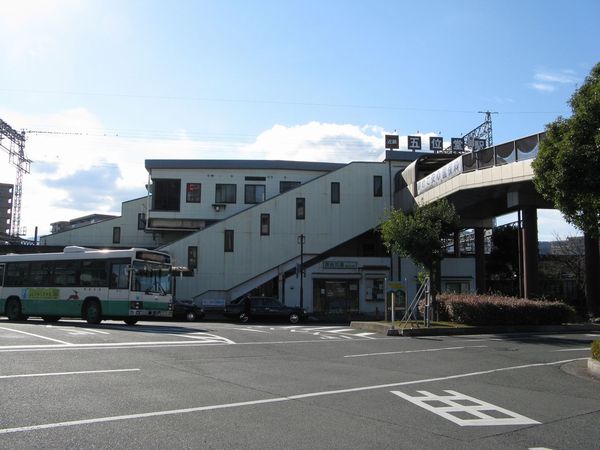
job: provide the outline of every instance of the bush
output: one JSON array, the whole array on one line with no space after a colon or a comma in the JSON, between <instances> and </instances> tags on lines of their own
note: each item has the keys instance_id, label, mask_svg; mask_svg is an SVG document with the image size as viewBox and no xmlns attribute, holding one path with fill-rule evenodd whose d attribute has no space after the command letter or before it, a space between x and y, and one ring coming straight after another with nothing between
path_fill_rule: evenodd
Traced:
<instances>
[{"instance_id":1,"label":"bush","mask_svg":"<svg viewBox=\"0 0 600 450\"><path fill-rule=\"evenodd\" d=\"M600 340L595 340L597 341L592 342L592 348L591 346L592 354L592 358L598 361L600 361Z\"/></svg>"},{"instance_id":2,"label":"bush","mask_svg":"<svg viewBox=\"0 0 600 450\"><path fill-rule=\"evenodd\" d=\"M548 325L565 323L572 319L576 311L570 306L558 301L529 300L493 295L455 294L439 294L437 298L437 307L439 319L459 323L471 325ZM419 309L423 312L425 304L420 304Z\"/></svg>"}]
</instances>

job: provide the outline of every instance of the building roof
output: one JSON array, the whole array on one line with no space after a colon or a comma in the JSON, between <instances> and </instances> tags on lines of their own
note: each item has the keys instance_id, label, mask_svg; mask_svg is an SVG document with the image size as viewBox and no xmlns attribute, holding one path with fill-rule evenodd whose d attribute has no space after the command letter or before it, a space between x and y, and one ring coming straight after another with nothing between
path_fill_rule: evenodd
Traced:
<instances>
[{"instance_id":1,"label":"building roof","mask_svg":"<svg viewBox=\"0 0 600 450\"><path fill-rule=\"evenodd\" d=\"M145 160L145 167L149 172L153 169L248 169L252 170L263 169L286 170L323 171L327 172L337 170L347 165L340 163L311 162L299 161L271 160L158 160L152 159L150 160Z\"/></svg>"}]
</instances>

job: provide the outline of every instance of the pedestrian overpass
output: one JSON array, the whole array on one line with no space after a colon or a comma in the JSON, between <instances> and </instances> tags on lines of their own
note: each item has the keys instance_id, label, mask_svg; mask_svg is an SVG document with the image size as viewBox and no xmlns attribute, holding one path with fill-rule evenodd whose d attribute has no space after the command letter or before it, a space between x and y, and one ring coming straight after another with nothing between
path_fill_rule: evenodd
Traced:
<instances>
[{"instance_id":1,"label":"pedestrian overpass","mask_svg":"<svg viewBox=\"0 0 600 450\"><path fill-rule=\"evenodd\" d=\"M534 296L537 291L537 263L538 253L537 230L537 209L553 208L552 204L543 199L534 188L532 162L537 155L544 133L538 133L475 152L460 154L422 154L394 179L394 207L405 211L444 198L454 205L460 217L463 229L473 228L475 232L476 270L476 284L478 291L485 291L484 236L484 230L494 227L496 217L518 211L521 243L520 249L523 272L523 293L525 297ZM394 161L396 152L388 151L385 158ZM457 238L454 247L457 252L459 248Z\"/></svg>"}]
</instances>

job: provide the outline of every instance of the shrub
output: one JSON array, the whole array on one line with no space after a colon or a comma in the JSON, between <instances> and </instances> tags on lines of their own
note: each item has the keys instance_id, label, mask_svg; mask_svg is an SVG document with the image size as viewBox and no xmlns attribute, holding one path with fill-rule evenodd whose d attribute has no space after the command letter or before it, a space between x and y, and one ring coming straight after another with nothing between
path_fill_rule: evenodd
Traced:
<instances>
[{"instance_id":1,"label":"shrub","mask_svg":"<svg viewBox=\"0 0 600 450\"><path fill-rule=\"evenodd\" d=\"M529 300L493 295L457 294L440 294L437 298L437 308L440 320L444 320L471 325L544 325L559 324L567 322L573 318L575 313L574 308L559 301ZM424 306L423 301L419 308L422 313Z\"/></svg>"},{"instance_id":2,"label":"shrub","mask_svg":"<svg viewBox=\"0 0 600 450\"><path fill-rule=\"evenodd\" d=\"M592 358L596 360L600 361L600 340L595 340L597 341L592 342L592 348L591 346L592 354Z\"/></svg>"}]
</instances>

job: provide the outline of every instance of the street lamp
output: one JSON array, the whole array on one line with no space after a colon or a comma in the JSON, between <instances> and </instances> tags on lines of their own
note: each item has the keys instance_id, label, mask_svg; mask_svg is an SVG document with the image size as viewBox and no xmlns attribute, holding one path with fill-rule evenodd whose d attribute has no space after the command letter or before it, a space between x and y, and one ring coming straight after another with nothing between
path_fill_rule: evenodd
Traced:
<instances>
[{"instance_id":1,"label":"street lamp","mask_svg":"<svg viewBox=\"0 0 600 450\"><path fill-rule=\"evenodd\" d=\"M300 246L300 302L300 308L303 308L303 283L304 273L303 262L304 250L305 236L306 235L302 234L297 237L297 241Z\"/></svg>"}]
</instances>

